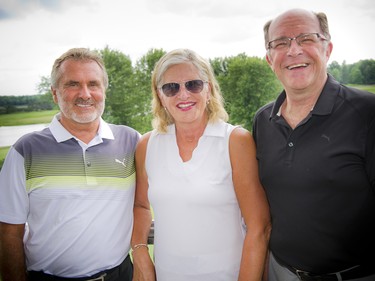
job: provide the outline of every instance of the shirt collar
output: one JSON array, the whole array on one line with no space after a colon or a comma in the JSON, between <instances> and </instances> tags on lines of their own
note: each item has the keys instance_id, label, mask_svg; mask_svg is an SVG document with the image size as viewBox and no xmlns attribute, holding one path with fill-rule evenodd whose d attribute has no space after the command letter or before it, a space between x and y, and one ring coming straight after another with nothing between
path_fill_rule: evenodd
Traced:
<instances>
[{"instance_id":1,"label":"shirt collar","mask_svg":"<svg viewBox=\"0 0 375 281\"><path fill-rule=\"evenodd\" d=\"M312 111L312 115L327 115L331 113L337 97L340 91L340 84L328 73L328 78L324 87ZM271 112L270 119L275 117L279 115L282 104L287 96L284 89L277 98L274 104Z\"/></svg>"},{"instance_id":2,"label":"shirt collar","mask_svg":"<svg viewBox=\"0 0 375 281\"><path fill-rule=\"evenodd\" d=\"M64 126L60 123L61 113L57 113L53 118L52 122L50 123L49 128L52 134L58 143L59 142L63 142L72 138L76 138L76 137L63 127ZM105 122L101 117L99 127L97 134L98 137L102 139L114 139L114 136L112 131L110 128L109 124Z\"/></svg>"},{"instance_id":3,"label":"shirt collar","mask_svg":"<svg viewBox=\"0 0 375 281\"><path fill-rule=\"evenodd\" d=\"M224 121L220 120L216 122L208 122L208 123L204 131L203 136L222 137L224 137L226 132L225 129L226 128L222 126L222 123L224 123ZM172 124L168 126L166 135L167 134L172 135L175 135L175 124Z\"/></svg>"}]
</instances>

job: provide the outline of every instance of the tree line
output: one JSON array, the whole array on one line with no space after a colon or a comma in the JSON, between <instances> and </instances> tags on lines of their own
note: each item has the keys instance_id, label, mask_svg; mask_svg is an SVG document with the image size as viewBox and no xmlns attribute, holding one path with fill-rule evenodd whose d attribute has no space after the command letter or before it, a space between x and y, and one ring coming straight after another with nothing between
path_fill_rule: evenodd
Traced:
<instances>
[{"instance_id":1,"label":"tree line","mask_svg":"<svg viewBox=\"0 0 375 281\"><path fill-rule=\"evenodd\" d=\"M375 84L375 60L371 59L366 60L360 60L359 62L351 64L346 64L345 60L341 65L338 62L334 61L328 66L328 72L332 74L337 80L344 84L360 84L371 85Z\"/></svg>"},{"instance_id":2,"label":"tree line","mask_svg":"<svg viewBox=\"0 0 375 281\"><path fill-rule=\"evenodd\" d=\"M103 119L114 124L123 124L133 127L142 133L151 130L151 74L156 63L166 52L162 49L151 49L143 56L133 64L129 56L119 51L107 47L99 51L103 57L109 77L109 86L106 92L106 105ZM250 130L256 110L265 104L275 99L277 95L282 89L281 85L268 65L264 58L250 57L245 54L240 54L236 56L209 59L221 88L225 101L225 105L230 117L229 123L240 125ZM50 90L50 77L44 75L37 87L38 95L28 96L0 96L0 113L8 113L21 110L25 111L46 110L55 108ZM375 60L365 60L352 65L340 64L334 62L329 65L328 70L339 82L362 84L375 84ZM367 73L372 72L372 76Z\"/></svg>"}]
</instances>

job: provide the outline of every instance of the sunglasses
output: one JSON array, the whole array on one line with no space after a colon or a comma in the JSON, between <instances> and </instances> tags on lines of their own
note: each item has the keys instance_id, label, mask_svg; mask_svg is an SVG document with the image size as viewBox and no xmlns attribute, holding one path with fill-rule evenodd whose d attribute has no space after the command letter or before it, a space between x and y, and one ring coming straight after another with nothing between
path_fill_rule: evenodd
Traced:
<instances>
[{"instance_id":1,"label":"sunglasses","mask_svg":"<svg viewBox=\"0 0 375 281\"><path fill-rule=\"evenodd\" d=\"M168 97L172 97L176 95L180 90L181 84L183 84L188 92L196 94L199 93L203 90L205 82L206 84L207 82L206 81L198 80L191 80L181 83L175 83L177 82L168 83L164 84L160 89L163 94Z\"/></svg>"}]
</instances>

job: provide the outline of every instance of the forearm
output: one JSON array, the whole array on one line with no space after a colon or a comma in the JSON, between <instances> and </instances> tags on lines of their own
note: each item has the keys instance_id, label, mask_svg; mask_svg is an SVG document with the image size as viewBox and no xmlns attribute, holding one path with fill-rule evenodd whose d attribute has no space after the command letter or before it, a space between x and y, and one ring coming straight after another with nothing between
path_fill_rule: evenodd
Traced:
<instances>
[{"instance_id":1,"label":"forearm","mask_svg":"<svg viewBox=\"0 0 375 281\"><path fill-rule=\"evenodd\" d=\"M134 208L134 223L132 237L131 241L132 249L135 245L140 244L147 244L148 237L150 230L152 222L152 217L151 212L149 209L139 206L136 205Z\"/></svg>"},{"instance_id":2,"label":"forearm","mask_svg":"<svg viewBox=\"0 0 375 281\"><path fill-rule=\"evenodd\" d=\"M20 226L14 226L2 223L0 223L0 269L2 281L26 281L26 270L24 250L23 239L23 232L19 230L24 228ZM16 227L20 227L18 230L14 231Z\"/></svg>"},{"instance_id":3,"label":"forearm","mask_svg":"<svg viewBox=\"0 0 375 281\"><path fill-rule=\"evenodd\" d=\"M134 272L133 281L152 281L156 280L154 266L151 258L149 254L148 249L147 242L151 224L152 218L150 210L136 205L134 209L134 224L131 244L132 246L132 252L134 268Z\"/></svg>"}]
</instances>

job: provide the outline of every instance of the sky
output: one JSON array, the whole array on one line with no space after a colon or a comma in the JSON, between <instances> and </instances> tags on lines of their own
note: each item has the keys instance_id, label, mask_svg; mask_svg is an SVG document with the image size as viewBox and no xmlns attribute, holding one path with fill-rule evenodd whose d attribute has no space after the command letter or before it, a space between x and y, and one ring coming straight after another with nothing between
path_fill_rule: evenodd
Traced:
<instances>
[{"instance_id":1,"label":"sky","mask_svg":"<svg viewBox=\"0 0 375 281\"><path fill-rule=\"evenodd\" d=\"M235 56L241 53L251 56L263 58L265 54L263 35L263 26L265 22L291 8L301 8L317 12L325 12L328 18L333 46L333 50L329 63L333 61L350 64L365 59L375 59L375 1L371 0L0 0L0 95L37 95L37 86L43 76L49 76L54 60L67 50L74 47L86 47L92 49L102 49L106 47L123 53L131 58L133 64L151 49L162 49L167 52L177 48L190 48L208 59Z\"/></svg>"}]
</instances>

